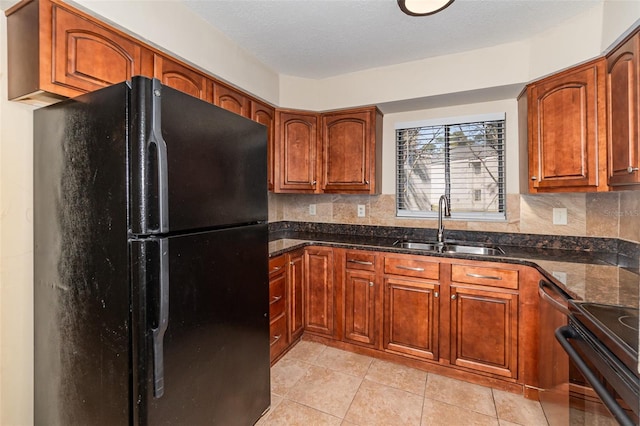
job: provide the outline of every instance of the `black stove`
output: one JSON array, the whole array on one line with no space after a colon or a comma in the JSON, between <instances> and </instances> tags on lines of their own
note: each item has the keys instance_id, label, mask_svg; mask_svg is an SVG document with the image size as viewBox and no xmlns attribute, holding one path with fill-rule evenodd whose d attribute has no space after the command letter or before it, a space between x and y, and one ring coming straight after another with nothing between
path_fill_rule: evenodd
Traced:
<instances>
[{"instance_id":1,"label":"black stove","mask_svg":"<svg viewBox=\"0 0 640 426\"><path fill-rule=\"evenodd\" d=\"M601 304L588 302L580 302L571 300L569 307L574 317L578 321L588 330L628 368L636 375L640 377L638 370L639 322L639 309L625 306Z\"/></svg>"}]
</instances>

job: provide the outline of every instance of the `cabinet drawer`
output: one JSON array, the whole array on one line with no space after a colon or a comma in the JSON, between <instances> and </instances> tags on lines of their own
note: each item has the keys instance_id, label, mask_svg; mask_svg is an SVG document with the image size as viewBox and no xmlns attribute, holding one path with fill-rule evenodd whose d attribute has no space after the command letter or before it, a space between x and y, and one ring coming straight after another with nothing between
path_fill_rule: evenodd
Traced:
<instances>
[{"instance_id":1,"label":"cabinet drawer","mask_svg":"<svg viewBox=\"0 0 640 426\"><path fill-rule=\"evenodd\" d=\"M271 323L270 328L270 354L272 359L280 354L287 346L287 328L286 315L283 315L275 321Z\"/></svg>"},{"instance_id":2,"label":"cabinet drawer","mask_svg":"<svg viewBox=\"0 0 640 426\"><path fill-rule=\"evenodd\" d=\"M285 280L283 275L282 277L278 277L270 281L269 296L269 309L270 319L272 320L285 312Z\"/></svg>"},{"instance_id":3,"label":"cabinet drawer","mask_svg":"<svg viewBox=\"0 0 640 426\"><path fill-rule=\"evenodd\" d=\"M375 253L356 251L346 251L346 269L352 269L374 271L375 269Z\"/></svg>"},{"instance_id":4,"label":"cabinet drawer","mask_svg":"<svg viewBox=\"0 0 640 426\"><path fill-rule=\"evenodd\" d=\"M474 284L514 289L518 289L518 271L516 270L488 267L453 264L451 268L451 281L456 282Z\"/></svg>"},{"instance_id":5,"label":"cabinet drawer","mask_svg":"<svg viewBox=\"0 0 640 426\"><path fill-rule=\"evenodd\" d=\"M282 255L277 257L269 259L269 275L273 275L276 274L284 269L285 263L285 256Z\"/></svg>"},{"instance_id":6,"label":"cabinet drawer","mask_svg":"<svg viewBox=\"0 0 640 426\"><path fill-rule=\"evenodd\" d=\"M439 263L437 262L429 261L417 256L385 256L384 269L385 274L389 274L414 277L431 279L435 280L439 280Z\"/></svg>"}]
</instances>

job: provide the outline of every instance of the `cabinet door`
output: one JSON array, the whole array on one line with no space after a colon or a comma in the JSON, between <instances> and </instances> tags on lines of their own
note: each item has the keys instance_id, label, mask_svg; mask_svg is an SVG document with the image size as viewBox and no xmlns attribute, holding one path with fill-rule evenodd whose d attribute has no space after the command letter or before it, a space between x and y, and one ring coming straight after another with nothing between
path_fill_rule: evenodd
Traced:
<instances>
[{"instance_id":1,"label":"cabinet door","mask_svg":"<svg viewBox=\"0 0 640 426\"><path fill-rule=\"evenodd\" d=\"M276 179L275 192L312 193L316 191L317 185L318 155L318 123L318 115L314 113L309 113L294 111L277 111L276 115L277 135L277 150L279 170L276 171Z\"/></svg>"},{"instance_id":2,"label":"cabinet door","mask_svg":"<svg viewBox=\"0 0 640 426\"><path fill-rule=\"evenodd\" d=\"M227 110L248 118L251 116L250 103L249 99L243 94L238 91L228 87L219 83L215 83L213 90L213 103L218 106Z\"/></svg>"},{"instance_id":3,"label":"cabinet door","mask_svg":"<svg viewBox=\"0 0 640 426\"><path fill-rule=\"evenodd\" d=\"M154 76L158 79L165 85L211 103L211 81L204 75L192 69L161 55L155 54L154 59Z\"/></svg>"},{"instance_id":4,"label":"cabinet door","mask_svg":"<svg viewBox=\"0 0 640 426\"><path fill-rule=\"evenodd\" d=\"M52 35L50 40L40 40L44 55L50 46L51 50L50 55L43 65L42 72L50 74L49 82L42 81L44 90L67 96L74 96L128 80L133 76L142 74L141 60L143 48L133 40L125 37L114 31L54 3L42 2L41 7L42 19L41 35ZM51 65L48 70L45 64Z\"/></svg>"},{"instance_id":5,"label":"cabinet door","mask_svg":"<svg viewBox=\"0 0 640 426\"><path fill-rule=\"evenodd\" d=\"M305 306L304 315L305 319L304 323L305 331L331 336L333 336L334 330L334 297L333 274L333 253L331 248L314 248L312 249L307 249L305 253Z\"/></svg>"},{"instance_id":6,"label":"cabinet door","mask_svg":"<svg viewBox=\"0 0 640 426\"><path fill-rule=\"evenodd\" d=\"M322 190L326 193L375 193L376 184L375 180L376 166L376 108L365 110L358 110L326 114L322 115L322 158L323 173Z\"/></svg>"},{"instance_id":7,"label":"cabinet door","mask_svg":"<svg viewBox=\"0 0 640 426\"><path fill-rule=\"evenodd\" d=\"M450 291L451 297L450 313L451 329L451 364L487 373L491 373L512 378L517 378L517 359L518 297L516 293L505 290L466 287L452 284Z\"/></svg>"},{"instance_id":8,"label":"cabinet door","mask_svg":"<svg viewBox=\"0 0 640 426\"><path fill-rule=\"evenodd\" d=\"M528 87L529 115L529 188L531 192L591 191L607 190L606 173L606 137L605 76L604 59L599 59L535 83Z\"/></svg>"},{"instance_id":9,"label":"cabinet door","mask_svg":"<svg viewBox=\"0 0 640 426\"><path fill-rule=\"evenodd\" d=\"M439 289L438 282L404 280L393 277L386 277L384 284L385 296L384 319L384 349L389 352L398 353L429 360L438 360Z\"/></svg>"},{"instance_id":10,"label":"cabinet door","mask_svg":"<svg viewBox=\"0 0 640 426\"><path fill-rule=\"evenodd\" d=\"M274 136L275 132L275 109L269 106L252 100L251 103L251 118L252 120L264 125L267 129L267 152L268 190L273 192L275 179L274 173L276 169L275 166L275 140Z\"/></svg>"},{"instance_id":11,"label":"cabinet door","mask_svg":"<svg viewBox=\"0 0 640 426\"><path fill-rule=\"evenodd\" d=\"M287 254L287 274L289 294L288 298L289 304L288 313L289 311L289 341L292 342L299 338L304 329L304 299L304 250L300 250Z\"/></svg>"},{"instance_id":12,"label":"cabinet door","mask_svg":"<svg viewBox=\"0 0 640 426\"><path fill-rule=\"evenodd\" d=\"M375 283L375 273L366 271L352 270L346 270L345 274L344 291L344 340L371 346L375 346L376 340L376 301L377 287Z\"/></svg>"},{"instance_id":13,"label":"cabinet door","mask_svg":"<svg viewBox=\"0 0 640 426\"><path fill-rule=\"evenodd\" d=\"M607 58L608 78L607 90L608 102L609 184L615 189L625 189L626 185L640 184L640 86L640 32L637 33L612 52Z\"/></svg>"}]
</instances>

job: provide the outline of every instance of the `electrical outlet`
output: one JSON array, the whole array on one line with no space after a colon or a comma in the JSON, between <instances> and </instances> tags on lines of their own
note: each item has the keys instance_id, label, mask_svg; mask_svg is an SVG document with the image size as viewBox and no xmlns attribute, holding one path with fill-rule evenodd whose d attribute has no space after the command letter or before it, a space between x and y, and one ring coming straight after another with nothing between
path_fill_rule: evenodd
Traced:
<instances>
[{"instance_id":1,"label":"electrical outlet","mask_svg":"<svg viewBox=\"0 0 640 426\"><path fill-rule=\"evenodd\" d=\"M317 214L316 208L316 204L309 204L309 215L314 216Z\"/></svg>"},{"instance_id":2,"label":"electrical outlet","mask_svg":"<svg viewBox=\"0 0 640 426\"><path fill-rule=\"evenodd\" d=\"M553 224L556 225L567 225L568 221L568 216L567 209L565 208L553 208Z\"/></svg>"},{"instance_id":3,"label":"electrical outlet","mask_svg":"<svg viewBox=\"0 0 640 426\"><path fill-rule=\"evenodd\" d=\"M566 272L554 271L553 270L552 275L562 283L565 284L567 284L567 274Z\"/></svg>"},{"instance_id":4,"label":"electrical outlet","mask_svg":"<svg viewBox=\"0 0 640 426\"><path fill-rule=\"evenodd\" d=\"M357 206L357 216L360 217L365 217L366 215L366 209L365 205L359 204Z\"/></svg>"}]
</instances>

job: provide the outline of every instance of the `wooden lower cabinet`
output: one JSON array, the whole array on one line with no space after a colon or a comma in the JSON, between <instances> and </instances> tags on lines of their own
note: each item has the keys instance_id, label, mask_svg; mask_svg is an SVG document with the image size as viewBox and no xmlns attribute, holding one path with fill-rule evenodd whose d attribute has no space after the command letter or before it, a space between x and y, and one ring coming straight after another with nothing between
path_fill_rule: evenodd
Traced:
<instances>
[{"instance_id":1,"label":"wooden lower cabinet","mask_svg":"<svg viewBox=\"0 0 640 426\"><path fill-rule=\"evenodd\" d=\"M394 277L387 277L385 282L384 348L386 351L398 353L429 360L438 360L439 293L439 286L438 282L402 279Z\"/></svg>"},{"instance_id":2,"label":"wooden lower cabinet","mask_svg":"<svg viewBox=\"0 0 640 426\"><path fill-rule=\"evenodd\" d=\"M518 331L518 295L511 291L499 289L483 288L475 288L451 285L450 298L451 364L475 370L512 378L517 377Z\"/></svg>"},{"instance_id":3,"label":"wooden lower cabinet","mask_svg":"<svg viewBox=\"0 0 640 426\"><path fill-rule=\"evenodd\" d=\"M325 247L315 247L306 249L305 253L304 272L305 277L304 284L305 303L304 310L304 327L305 331L328 336L334 336L334 295L333 262L333 249Z\"/></svg>"},{"instance_id":4,"label":"wooden lower cabinet","mask_svg":"<svg viewBox=\"0 0 640 426\"><path fill-rule=\"evenodd\" d=\"M287 286L285 262L285 256L280 256L269 260L269 292L270 338L270 357L272 362L280 356L289 345L288 331L287 322L288 318L286 306L287 306Z\"/></svg>"},{"instance_id":5,"label":"wooden lower cabinet","mask_svg":"<svg viewBox=\"0 0 640 426\"><path fill-rule=\"evenodd\" d=\"M344 326L342 341L376 347L378 340L379 323L378 319L380 308L381 289L376 276L375 269L376 257L373 252L353 251L347 251L345 258L345 268L343 288Z\"/></svg>"}]
</instances>

